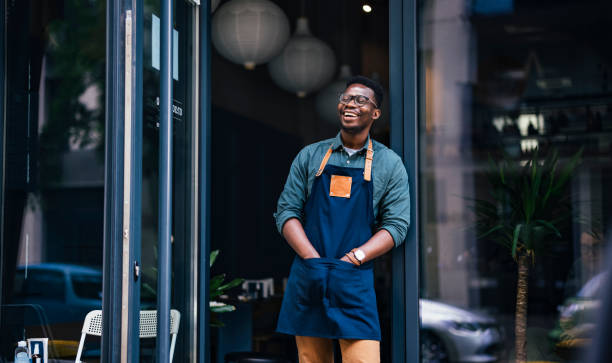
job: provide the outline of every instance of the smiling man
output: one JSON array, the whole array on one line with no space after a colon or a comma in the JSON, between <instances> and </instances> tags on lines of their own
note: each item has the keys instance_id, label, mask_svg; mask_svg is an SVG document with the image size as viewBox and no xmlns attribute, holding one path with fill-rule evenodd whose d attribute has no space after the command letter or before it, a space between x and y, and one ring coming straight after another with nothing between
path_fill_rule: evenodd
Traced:
<instances>
[{"instance_id":1,"label":"smiling man","mask_svg":"<svg viewBox=\"0 0 612 363\"><path fill-rule=\"evenodd\" d=\"M337 109L340 122L340 133L334 138L309 145L302 149L293 162L275 214L277 228L296 253L288 281L278 322L277 331L295 336L300 363L333 363L332 339L338 339L344 363L380 363L380 332L373 278L373 261L377 258L403 242L409 225L409 194L407 174L400 157L388 148L370 138L369 132L373 124L381 115L380 106L383 99L383 90L379 83L362 76L357 76L350 79L344 92L340 95Z\"/></svg>"}]
</instances>

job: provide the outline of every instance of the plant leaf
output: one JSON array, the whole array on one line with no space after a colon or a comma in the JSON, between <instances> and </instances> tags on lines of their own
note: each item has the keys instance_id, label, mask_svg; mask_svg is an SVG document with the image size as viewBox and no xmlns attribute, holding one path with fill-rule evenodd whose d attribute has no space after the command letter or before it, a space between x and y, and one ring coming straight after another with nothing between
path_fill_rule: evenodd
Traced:
<instances>
[{"instance_id":1,"label":"plant leaf","mask_svg":"<svg viewBox=\"0 0 612 363\"><path fill-rule=\"evenodd\" d=\"M555 194L561 191L572 174L575 168L579 162L584 149L583 147L575 154L574 154L570 160L565 166L560 173L557 181L554 185L553 189L553 193Z\"/></svg>"},{"instance_id":2,"label":"plant leaf","mask_svg":"<svg viewBox=\"0 0 612 363\"><path fill-rule=\"evenodd\" d=\"M551 231L558 237L561 238L561 234L557 228L551 223L547 221L539 219L535 221L535 222L546 227Z\"/></svg>"},{"instance_id":3,"label":"plant leaf","mask_svg":"<svg viewBox=\"0 0 612 363\"><path fill-rule=\"evenodd\" d=\"M218 290L220 290L224 291L232 288L239 285L243 282L244 282L244 279L240 278L236 278L230 282L219 287L218 286Z\"/></svg>"},{"instance_id":4,"label":"plant leaf","mask_svg":"<svg viewBox=\"0 0 612 363\"><path fill-rule=\"evenodd\" d=\"M219 253L219 250L215 250L210 253L210 258L209 267L213 267L212 266L217 258Z\"/></svg>"},{"instance_id":5,"label":"plant leaf","mask_svg":"<svg viewBox=\"0 0 612 363\"><path fill-rule=\"evenodd\" d=\"M221 275L217 275L212 278L211 279L209 284L210 288L210 291L213 291L218 289L221 284L222 284L225 277L225 274L219 274Z\"/></svg>"},{"instance_id":6,"label":"plant leaf","mask_svg":"<svg viewBox=\"0 0 612 363\"><path fill-rule=\"evenodd\" d=\"M225 305L223 306L211 306L210 309L212 312L217 313L222 313L234 311L237 309L234 306L230 305Z\"/></svg>"},{"instance_id":7,"label":"plant leaf","mask_svg":"<svg viewBox=\"0 0 612 363\"><path fill-rule=\"evenodd\" d=\"M495 226L484 233L478 236L478 238L483 238L494 233L495 232L500 230L504 228L504 226L502 225L499 225Z\"/></svg>"}]
</instances>

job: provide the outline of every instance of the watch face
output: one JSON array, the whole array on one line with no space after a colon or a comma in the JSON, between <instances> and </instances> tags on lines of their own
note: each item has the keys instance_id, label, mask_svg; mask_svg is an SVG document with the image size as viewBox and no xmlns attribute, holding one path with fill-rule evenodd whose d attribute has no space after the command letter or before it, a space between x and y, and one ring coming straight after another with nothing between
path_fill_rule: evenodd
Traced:
<instances>
[{"instance_id":1,"label":"watch face","mask_svg":"<svg viewBox=\"0 0 612 363\"><path fill-rule=\"evenodd\" d=\"M361 250L356 250L354 253L355 257L360 261L364 259L365 257L365 255L363 251Z\"/></svg>"}]
</instances>

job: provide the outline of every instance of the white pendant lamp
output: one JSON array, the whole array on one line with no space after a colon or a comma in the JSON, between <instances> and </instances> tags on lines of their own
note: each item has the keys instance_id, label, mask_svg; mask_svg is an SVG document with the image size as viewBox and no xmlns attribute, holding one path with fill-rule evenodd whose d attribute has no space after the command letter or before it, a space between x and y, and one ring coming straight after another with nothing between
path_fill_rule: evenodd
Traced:
<instances>
[{"instance_id":1,"label":"white pendant lamp","mask_svg":"<svg viewBox=\"0 0 612 363\"><path fill-rule=\"evenodd\" d=\"M340 68L340 72L338 78L320 91L316 97L315 107L319 116L326 121L335 125L339 124L339 117L337 108L339 101L339 95L346 89L346 83L352 74L350 66L344 63Z\"/></svg>"},{"instance_id":2,"label":"white pendant lamp","mask_svg":"<svg viewBox=\"0 0 612 363\"><path fill-rule=\"evenodd\" d=\"M220 7L215 13L212 20L211 30L212 42L217 50L222 56L235 63L244 65L246 69L254 69L257 64L266 63L281 52L289 37L289 23L286 15L280 7L268 0L231 0Z\"/></svg>"},{"instance_id":3,"label":"white pendant lamp","mask_svg":"<svg viewBox=\"0 0 612 363\"><path fill-rule=\"evenodd\" d=\"M268 66L271 77L280 88L295 93L300 97L304 97L308 94L317 90L324 86L332 78L335 67L335 57L331 48L322 41L312 36L309 29L307 17L300 17L297 21L296 31L294 35L287 44L280 55L270 62Z\"/></svg>"}]
</instances>

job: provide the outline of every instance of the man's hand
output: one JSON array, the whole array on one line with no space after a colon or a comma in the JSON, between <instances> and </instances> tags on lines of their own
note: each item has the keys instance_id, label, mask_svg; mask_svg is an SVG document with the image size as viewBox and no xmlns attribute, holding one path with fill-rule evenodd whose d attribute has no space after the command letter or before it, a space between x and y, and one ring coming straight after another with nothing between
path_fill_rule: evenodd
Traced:
<instances>
[{"instance_id":1,"label":"man's hand","mask_svg":"<svg viewBox=\"0 0 612 363\"><path fill-rule=\"evenodd\" d=\"M356 264L349 258L347 257L349 256L344 255L340 260L351 263L352 264Z\"/></svg>"},{"instance_id":2,"label":"man's hand","mask_svg":"<svg viewBox=\"0 0 612 363\"><path fill-rule=\"evenodd\" d=\"M295 218L291 218L285 222L282 231L285 238L289 244L302 259L315 258L321 257L319 254L309 241L299 220Z\"/></svg>"}]
</instances>

